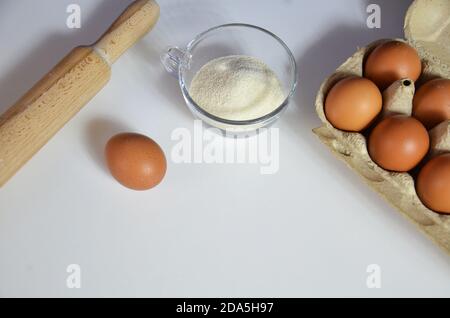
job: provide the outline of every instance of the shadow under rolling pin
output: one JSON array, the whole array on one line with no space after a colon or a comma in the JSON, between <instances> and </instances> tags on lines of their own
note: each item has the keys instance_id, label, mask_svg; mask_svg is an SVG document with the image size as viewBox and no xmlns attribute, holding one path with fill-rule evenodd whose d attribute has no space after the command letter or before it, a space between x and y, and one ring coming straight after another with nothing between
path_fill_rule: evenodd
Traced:
<instances>
[{"instance_id":1,"label":"shadow under rolling pin","mask_svg":"<svg viewBox=\"0 0 450 318\"><path fill-rule=\"evenodd\" d=\"M0 188L84 106L106 85L110 78L112 64L129 48L153 28L159 18L160 10L158 4L153 0L137 0L129 6L96 43L90 46L83 46L75 48L26 94L0 117Z\"/></svg>"}]
</instances>

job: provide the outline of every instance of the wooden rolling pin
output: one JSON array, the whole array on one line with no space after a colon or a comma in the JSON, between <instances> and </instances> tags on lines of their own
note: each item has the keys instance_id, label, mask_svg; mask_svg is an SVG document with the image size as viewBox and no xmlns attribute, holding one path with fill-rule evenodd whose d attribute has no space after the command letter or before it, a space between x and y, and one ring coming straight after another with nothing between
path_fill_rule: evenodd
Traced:
<instances>
[{"instance_id":1,"label":"wooden rolling pin","mask_svg":"<svg viewBox=\"0 0 450 318\"><path fill-rule=\"evenodd\" d=\"M138 0L129 6L104 35L94 45L78 47L73 50L27 93L0 117L0 186L4 185L23 165L85 105L103 88L110 78L111 66L122 54L151 29L156 23L159 17L159 5L153 0Z\"/></svg>"}]
</instances>

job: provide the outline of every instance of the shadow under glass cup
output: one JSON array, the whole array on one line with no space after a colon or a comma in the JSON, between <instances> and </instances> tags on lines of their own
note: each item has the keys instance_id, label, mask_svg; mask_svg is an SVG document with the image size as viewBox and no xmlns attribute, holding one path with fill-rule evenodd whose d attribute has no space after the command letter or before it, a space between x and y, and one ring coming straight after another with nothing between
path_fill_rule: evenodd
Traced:
<instances>
[{"instance_id":1,"label":"shadow under glass cup","mask_svg":"<svg viewBox=\"0 0 450 318\"><path fill-rule=\"evenodd\" d=\"M245 24L228 24L215 27L199 35L186 46L185 50L177 47L171 47L160 57L167 71L178 78L181 89L187 105L195 117L199 118L209 125L220 129L228 133L242 133L251 132L274 123L288 106L289 102L295 91L297 83L297 68L295 60L290 50L282 40L271 32L256 26ZM213 60L232 55L251 56L264 62L277 76L280 80L285 98L282 104L277 106L274 111L262 117L243 121L228 120L214 116L206 111L192 99L189 93L190 84L196 74L204 65Z\"/></svg>"}]
</instances>

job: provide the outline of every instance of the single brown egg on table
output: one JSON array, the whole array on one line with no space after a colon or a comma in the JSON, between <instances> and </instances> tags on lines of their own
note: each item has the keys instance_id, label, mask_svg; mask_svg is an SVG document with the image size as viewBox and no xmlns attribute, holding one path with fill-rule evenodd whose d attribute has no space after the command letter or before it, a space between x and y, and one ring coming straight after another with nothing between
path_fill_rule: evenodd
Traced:
<instances>
[{"instance_id":1,"label":"single brown egg on table","mask_svg":"<svg viewBox=\"0 0 450 318\"><path fill-rule=\"evenodd\" d=\"M384 119L374 128L369 137L369 144L368 149L372 160L385 170L396 172L407 172L411 170L419 164L429 151L430 143L428 132L421 122L414 118L402 115L394 115Z\"/></svg>"},{"instance_id":2,"label":"single brown egg on table","mask_svg":"<svg viewBox=\"0 0 450 318\"><path fill-rule=\"evenodd\" d=\"M416 50L406 43L398 41L390 41L379 45L370 53L365 63L364 72L364 76L372 81L383 91L396 81L403 79L412 79L415 83L422 73L422 65L421 60Z\"/></svg>"},{"instance_id":3,"label":"single brown egg on table","mask_svg":"<svg viewBox=\"0 0 450 318\"><path fill-rule=\"evenodd\" d=\"M344 79L335 84L329 92L326 98L325 105L325 114L329 122L336 128L344 131L355 132L360 132L368 127L382 110L382 96L380 91L374 83L367 79L361 77L353 76Z\"/></svg>"},{"instance_id":4,"label":"single brown egg on table","mask_svg":"<svg viewBox=\"0 0 450 318\"><path fill-rule=\"evenodd\" d=\"M165 156L159 145L154 141L146 136L134 133L121 133L111 138L106 145L105 152L106 161L110 171L116 180L126 187L135 190L147 190L152 188L159 184L163 179L166 173L167 165Z\"/></svg>"},{"instance_id":5,"label":"single brown egg on table","mask_svg":"<svg viewBox=\"0 0 450 318\"><path fill-rule=\"evenodd\" d=\"M429 129L431 129L442 122L450 119L450 80L446 79L434 79L422 85L414 96L413 105L413 116L419 120Z\"/></svg>"},{"instance_id":6,"label":"single brown egg on table","mask_svg":"<svg viewBox=\"0 0 450 318\"><path fill-rule=\"evenodd\" d=\"M427 207L436 212L441 213L450 214L450 154L444 154L430 160L421 170L418 176L416 184L417 193L421 200Z\"/></svg>"}]
</instances>

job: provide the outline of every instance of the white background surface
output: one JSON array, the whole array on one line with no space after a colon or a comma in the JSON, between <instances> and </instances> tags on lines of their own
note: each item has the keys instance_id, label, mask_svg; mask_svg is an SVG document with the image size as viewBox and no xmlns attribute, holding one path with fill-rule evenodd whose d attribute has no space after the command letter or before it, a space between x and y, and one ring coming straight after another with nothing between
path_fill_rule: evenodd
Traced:
<instances>
[{"instance_id":1,"label":"white background surface","mask_svg":"<svg viewBox=\"0 0 450 318\"><path fill-rule=\"evenodd\" d=\"M360 46L382 37L401 37L404 14L410 1L308 0L160 0L163 15L154 31L115 64L110 84L27 164L0 192L0 296L143 296L162 297L232 296L269 297L331 296L450 296L450 259L374 193L342 163L336 160L310 131L319 124L313 109L315 93L323 79ZM289 110L276 126L280 128L280 172L274 176L261 176L257 165L177 165L170 162L171 132L178 127L193 128L193 118L185 106L176 80L166 75L159 61L159 55L167 45L184 45L196 34L212 26L232 22L244 22L265 27L284 39L296 57L300 72L299 89ZM93 43L130 1L102 0L1 0L0 5L0 111L5 110L75 45ZM109 136L124 130L145 133L161 144L169 159L168 173L162 185L148 192L133 192L122 187L107 173L102 160L103 146ZM65 25L67 4L78 1L82 8L83 28L70 31ZM365 24L366 6L373 2L382 5L382 30L368 30ZM82 268L82 288L77 290L66 288L66 267L74 262ZM366 288L367 266L376 263L382 268L382 289Z\"/></svg>"}]
</instances>

